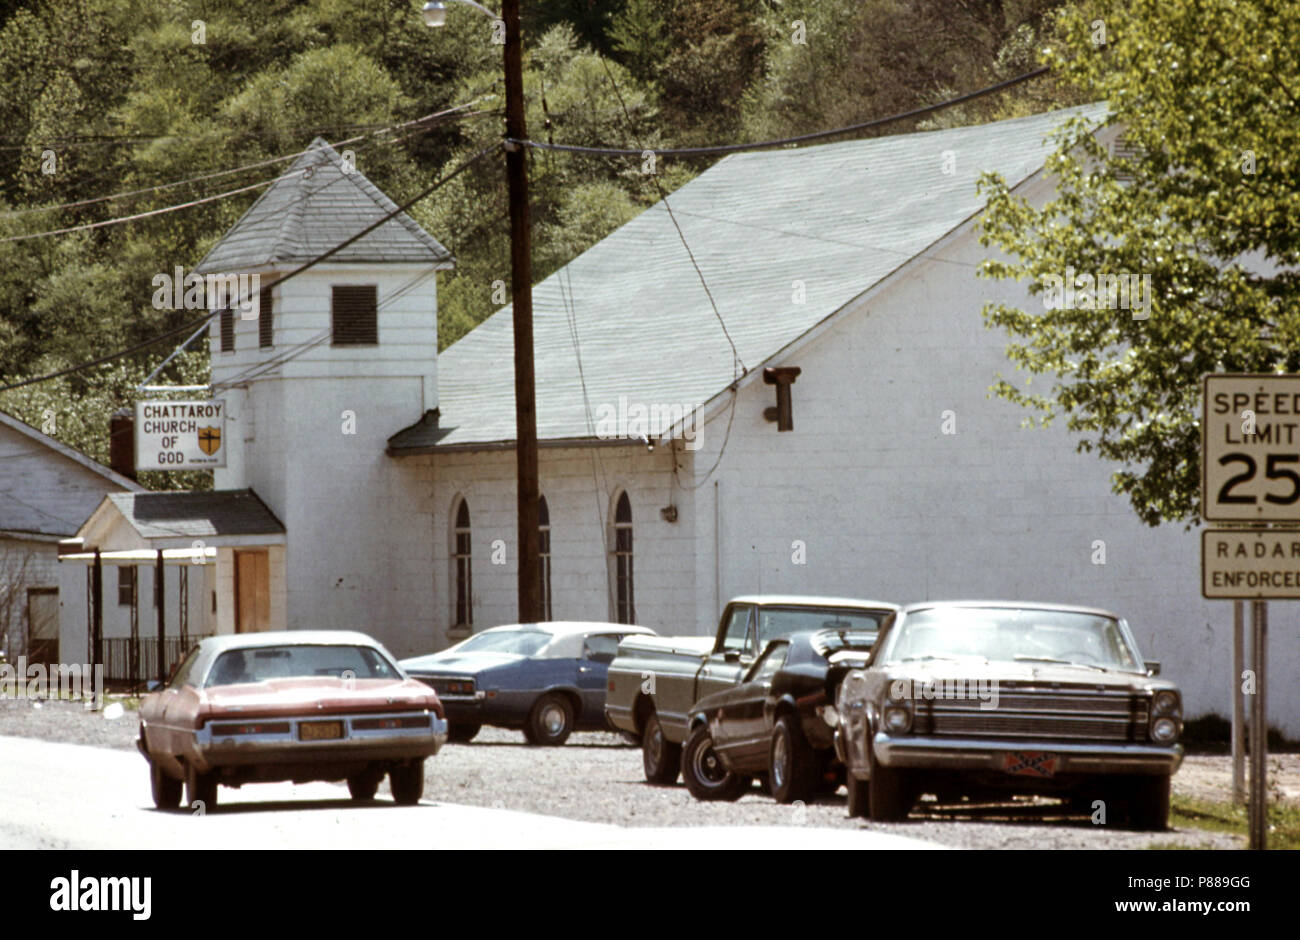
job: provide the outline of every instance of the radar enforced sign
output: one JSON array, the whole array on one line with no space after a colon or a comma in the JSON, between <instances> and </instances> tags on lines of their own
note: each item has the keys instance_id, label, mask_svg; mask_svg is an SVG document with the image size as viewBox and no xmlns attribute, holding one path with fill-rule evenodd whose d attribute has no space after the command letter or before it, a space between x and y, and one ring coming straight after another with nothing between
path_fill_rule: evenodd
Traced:
<instances>
[{"instance_id":1,"label":"radar enforced sign","mask_svg":"<svg viewBox=\"0 0 1300 940\"><path fill-rule=\"evenodd\" d=\"M1300 531L1264 530L1207 530L1202 532L1202 594L1208 599L1300 599Z\"/></svg>"},{"instance_id":2,"label":"radar enforced sign","mask_svg":"<svg viewBox=\"0 0 1300 940\"><path fill-rule=\"evenodd\" d=\"M225 433L225 402L221 400L203 401L171 401L137 402L135 414L136 471L224 468L226 464Z\"/></svg>"},{"instance_id":3,"label":"radar enforced sign","mask_svg":"<svg viewBox=\"0 0 1300 940\"><path fill-rule=\"evenodd\" d=\"M1300 524L1300 375L1252 374L1222 374L1205 376L1202 430L1202 516L1208 522L1235 522Z\"/></svg>"}]
</instances>

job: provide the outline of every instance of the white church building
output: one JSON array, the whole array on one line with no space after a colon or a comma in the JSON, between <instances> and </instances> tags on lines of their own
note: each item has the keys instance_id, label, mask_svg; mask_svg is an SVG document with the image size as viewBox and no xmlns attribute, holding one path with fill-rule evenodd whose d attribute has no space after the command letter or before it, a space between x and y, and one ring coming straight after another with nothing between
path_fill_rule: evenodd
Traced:
<instances>
[{"instance_id":1,"label":"white church building","mask_svg":"<svg viewBox=\"0 0 1300 940\"><path fill-rule=\"evenodd\" d=\"M980 309L993 298L1028 309L1043 302L1023 285L979 279L977 176L995 170L1033 202L1046 201L1054 184L1043 172L1051 132L1068 114L1057 112L992 124L726 157L668 199L695 263L662 202L644 212L533 288L545 608L550 618L632 621L666 634L710 634L728 596L761 592L832 594L905 602L960 598L1026 599L1103 606L1128 617L1144 653L1183 687L1188 715L1230 714L1232 605L1200 598L1198 532L1144 526L1110 484L1111 465L1078 452L1068 431L1022 429L1023 410L989 394L999 373L1011 373L1004 335L985 329ZM454 265L448 250L405 215L279 286L274 280L376 221L395 204L319 139L214 247L197 270L260 274L264 293L258 318L225 317L211 326L213 396L227 401L227 467L216 471L214 494L133 494L106 499L83 527L81 552L203 548L202 595L190 632L314 628L364 629L402 656L434 650L517 616L513 356L509 306L438 355L436 273ZM1271 675L1300 672L1292 609L1274 605ZM1271 722L1300 734L1300 695L1271 695ZM85 603L65 605L64 641L86 643ZM788 393L788 422L778 419L778 396ZM66 565L83 592L86 572Z\"/></svg>"}]
</instances>

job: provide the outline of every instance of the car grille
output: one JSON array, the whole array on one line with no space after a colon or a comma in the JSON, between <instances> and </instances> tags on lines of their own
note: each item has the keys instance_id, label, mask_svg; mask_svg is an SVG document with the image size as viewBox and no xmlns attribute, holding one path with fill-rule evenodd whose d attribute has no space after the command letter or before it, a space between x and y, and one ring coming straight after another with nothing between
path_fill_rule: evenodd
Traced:
<instances>
[{"instance_id":1,"label":"car grille","mask_svg":"<svg viewBox=\"0 0 1300 940\"><path fill-rule=\"evenodd\" d=\"M996 708L984 707L979 699L954 700L950 699L916 700L913 732L957 736L961 735L1108 741L1146 741L1150 709L1150 696L1124 691L1089 689L1069 690L1002 685L1000 689Z\"/></svg>"}]
</instances>

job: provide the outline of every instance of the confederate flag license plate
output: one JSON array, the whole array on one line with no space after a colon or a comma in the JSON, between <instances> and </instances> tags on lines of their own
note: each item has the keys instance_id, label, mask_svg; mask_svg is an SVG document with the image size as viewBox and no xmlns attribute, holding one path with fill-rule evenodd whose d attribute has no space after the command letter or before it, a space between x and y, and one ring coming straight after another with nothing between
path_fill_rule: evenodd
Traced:
<instances>
[{"instance_id":1,"label":"confederate flag license plate","mask_svg":"<svg viewBox=\"0 0 1300 940\"><path fill-rule=\"evenodd\" d=\"M1055 774L1058 762L1058 756L1054 754L1045 752L1029 752L1014 751L1003 754L1003 770L1009 774L1048 778Z\"/></svg>"}]
</instances>

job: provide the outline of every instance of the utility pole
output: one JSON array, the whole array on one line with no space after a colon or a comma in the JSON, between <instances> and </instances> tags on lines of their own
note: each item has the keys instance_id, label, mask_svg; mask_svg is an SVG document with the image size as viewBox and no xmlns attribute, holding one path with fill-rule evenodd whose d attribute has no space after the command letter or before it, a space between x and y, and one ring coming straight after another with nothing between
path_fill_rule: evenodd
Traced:
<instances>
[{"instance_id":1,"label":"utility pole","mask_svg":"<svg viewBox=\"0 0 1300 940\"><path fill-rule=\"evenodd\" d=\"M518 618L522 624L542 619L538 519L539 496L531 277L531 214L529 200L526 147L518 143L506 143L506 160L511 233L511 267L516 409L517 501L519 558L518 585ZM523 90L522 41L518 0L503 0L505 91L507 136L513 140L527 139Z\"/></svg>"}]
</instances>

